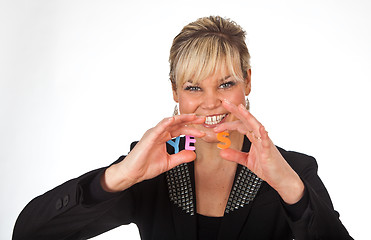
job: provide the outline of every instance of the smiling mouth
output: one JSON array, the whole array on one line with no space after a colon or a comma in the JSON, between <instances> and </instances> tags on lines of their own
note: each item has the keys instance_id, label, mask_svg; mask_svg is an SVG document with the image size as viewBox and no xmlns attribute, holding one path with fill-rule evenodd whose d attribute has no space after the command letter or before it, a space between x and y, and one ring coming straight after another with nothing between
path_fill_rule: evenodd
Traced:
<instances>
[{"instance_id":1,"label":"smiling mouth","mask_svg":"<svg viewBox=\"0 0 371 240\"><path fill-rule=\"evenodd\" d=\"M222 122L228 114L222 114L218 115L206 116L206 118L204 124L205 127L213 127L218 124Z\"/></svg>"}]
</instances>

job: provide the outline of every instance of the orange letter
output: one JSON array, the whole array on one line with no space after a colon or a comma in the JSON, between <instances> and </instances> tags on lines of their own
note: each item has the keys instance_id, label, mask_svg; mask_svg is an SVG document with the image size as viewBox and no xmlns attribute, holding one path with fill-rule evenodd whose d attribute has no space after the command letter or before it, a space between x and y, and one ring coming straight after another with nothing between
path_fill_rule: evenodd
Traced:
<instances>
[{"instance_id":1,"label":"orange letter","mask_svg":"<svg viewBox=\"0 0 371 240\"><path fill-rule=\"evenodd\" d=\"M219 141L225 143L223 144L218 143L217 146L218 148L223 149L229 148L231 144L231 142L229 138L226 137L230 135L229 134L228 132L221 132L217 134L217 138Z\"/></svg>"}]
</instances>

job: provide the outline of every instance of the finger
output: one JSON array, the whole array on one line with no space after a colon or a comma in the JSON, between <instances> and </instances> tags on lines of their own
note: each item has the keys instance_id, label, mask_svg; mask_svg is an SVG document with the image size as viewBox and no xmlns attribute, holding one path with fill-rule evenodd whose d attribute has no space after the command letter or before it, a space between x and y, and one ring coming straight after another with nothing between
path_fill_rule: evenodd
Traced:
<instances>
[{"instance_id":1,"label":"finger","mask_svg":"<svg viewBox=\"0 0 371 240\"><path fill-rule=\"evenodd\" d=\"M224 159L230 161L235 162L239 164L247 166L247 162L248 156L249 154L244 152L238 151L234 149L228 148L229 149L224 149L220 150L220 156Z\"/></svg>"},{"instance_id":2,"label":"finger","mask_svg":"<svg viewBox=\"0 0 371 240\"><path fill-rule=\"evenodd\" d=\"M237 130L240 133L245 135L246 134L247 134L249 130L247 128L239 119L238 121L228 122L223 123L217 126L213 129L215 133L222 132L228 130L235 131L233 130Z\"/></svg>"},{"instance_id":3,"label":"finger","mask_svg":"<svg viewBox=\"0 0 371 240\"><path fill-rule=\"evenodd\" d=\"M270 147L272 143L268 135L268 132L266 131L264 126L261 126L259 130L260 130L260 134L262 142L262 146L265 148L269 148Z\"/></svg>"},{"instance_id":4,"label":"finger","mask_svg":"<svg viewBox=\"0 0 371 240\"><path fill-rule=\"evenodd\" d=\"M168 161L168 170L169 170L180 164L193 161L196 159L196 155L194 151L187 150L183 150L175 154L170 155Z\"/></svg>"},{"instance_id":5,"label":"finger","mask_svg":"<svg viewBox=\"0 0 371 240\"><path fill-rule=\"evenodd\" d=\"M194 114L183 114L179 115L173 116L174 120L173 124L198 124L203 123L205 121L205 117L203 116L197 116Z\"/></svg>"},{"instance_id":6,"label":"finger","mask_svg":"<svg viewBox=\"0 0 371 240\"><path fill-rule=\"evenodd\" d=\"M195 116L195 118L190 118L187 116L186 116L182 118L175 117L173 122L167 126L164 130L164 131L168 131L171 132L175 129L179 129L186 126L191 126L195 124L200 124L204 123L205 119L205 117Z\"/></svg>"},{"instance_id":7,"label":"finger","mask_svg":"<svg viewBox=\"0 0 371 240\"><path fill-rule=\"evenodd\" d=\"M206 117L207 116L196 116L198 117L194 120L186 124L201 124L205 123Z\"/></svg>"},{"instance_id":8,"label":"finger","mask_svg":"<svg viewBox=\"0 0 371 240\"><path fill-rule=\"evenodd\" d=\"M176 137L182 135L190 135L199 138L204 136L205 134L205 132L199 130L191 126L174 126L170 131L169 129L170 135L173 137L171 138Z\"/></svg>"},{"instance_id":9,"label":"finger","mask_svg":"<svg viewBox=\"0 0 371 240\"><path fill-rule=\"evenodd\" d=\"M246 135L252 143L257 143L257 141L261 141L261 136L259 130L261 126L260 122L256 120L256 118L241 104L237 106L231 103L227 100L223 100L223 106L229 111L237 117L243 123L244 127L239 127L239 132ZM222 127L224 123L218 127L214 130L219 131L226 126Z\"/></svg>"},{"instance_id":10,"label":"finger","mask_svg":"<svg viewBox=\"0 0 371 240\"><path fill-rule=\"evenodd\" d=\"M173 123L168 125L169 126L165 129L174 137L181 135L192 135L196 137L201 137L205 135L205 133L204 132L193 127L194 124L203 124L205 120L205 116L196 116L195 120L188 121L183 119L184 120L175 119Z\"/></svg>"},{"instance_id":11,"label":"finger","mask_svg":"<svg viewBox=\"0 0 371 240\"><path fill-rule=\"evenodd\" d=\"M260 141L262 140L261 137L262 136L260 132L262 127L263 127L261 123L245 108L241 103L238 107L240 113L252 127L252 130L249 131L250 137L247 135L249 138L249 140L253 142Z\"/></svg>"},{"instance_id":12,"label":"finger","mask_svg":"<svg viewBox=\"0 0 371 240\"><path fill-rule=\"evenodd\" d=\"M225 99L222 102L223 107L234 115L241 120L242 116L239 111L237 106L234 104Z\"/></svg>"},{"instance_id":13,"label":"finger","mask_svg":"<svg viewBox=\"0 0 371 240\"><path fill-rule=\"evenodd\" d=\"M256 130L260 129L254 124L255 122L250 120L250 118L248 110L245 107L244 109L246 110L242 111L240 110L240 106L244 106L243 105L239 105L238 107L232 103L231 103L227 100L223 100L222 105L223 103L223 106L240 120L242 121L244 125L246 125L247 128L252 131L256 129Z\"/></svg>"},{"instance_id":14,"label":"finger","mask_svg":"<svg viewBox=\"0 0 371 240\"><path fill-rule=\"evenodd\" d=\"M253 128L258 130L262 124L246 109L241 103L238 107L240 113L244 118L244 119L248 120L250 124L254 126L255 127Z\"/></svg>"},{"instance_id":15,"label":"finger","mask_svg":"<svg viewBox=\"0 0 371 240\"><path fill-rule=\"evenodd\" d=\"M195 122L196 123L198 123L204 121L203 117L199 117L194 114L184 114L175 116L167 118L166 118L159 122L153 129L154 132L158 135L159 135L164 132L166 132L169 128L170 127L176 125L184 125L187 123L191 124Z\"/></svg>"},{"instance_id":16,"label":"finger","mask_svg":"<svg viewBox=\"0 0 371 240\"><path fill-rule=\"evenodd\" d=\"M174 123L175 119L174 117L168 117L170 118L165 118L162 120L153 128L151 130L157 134L157 135L163 133L167 127L168 127Z\"/></svg>"}]
</instances>

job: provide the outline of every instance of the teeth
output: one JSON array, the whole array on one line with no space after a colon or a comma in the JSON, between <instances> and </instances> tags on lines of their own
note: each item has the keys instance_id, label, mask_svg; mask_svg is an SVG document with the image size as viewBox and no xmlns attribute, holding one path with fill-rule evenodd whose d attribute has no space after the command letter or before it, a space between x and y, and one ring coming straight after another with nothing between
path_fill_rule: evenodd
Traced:
<instances>
[{"instance_id":1,"label":"teeth","mask_svg":"<svg viewBox=\"0 0 371 240\"><path fill-rule=\"evenodd\" d=\"M218 123L222 121L222 119L228 114L223 114L221 115L206 117L205 124L212 125L218 124Z\"/></svg>"}]
</instances>

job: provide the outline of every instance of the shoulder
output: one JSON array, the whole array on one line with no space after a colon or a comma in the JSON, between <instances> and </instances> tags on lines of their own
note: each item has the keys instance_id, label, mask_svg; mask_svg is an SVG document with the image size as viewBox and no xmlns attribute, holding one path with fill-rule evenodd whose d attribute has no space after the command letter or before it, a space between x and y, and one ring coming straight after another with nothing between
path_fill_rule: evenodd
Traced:
<instances>
[{"instance_id":1,"label":"shoulder","mask_svg":"<svg viewBox=\"0 0 371 240\"><path fill-rule=\"evenodd\" d=\"M305 171L312 170L317 171L318 167L318 166L317 162L315 158L306 154L293 151L288 151L282 148L278 147L277 147L279 151L284 158L289 164L297 173L301 173Z\"/></svg>"}]
</instances>

